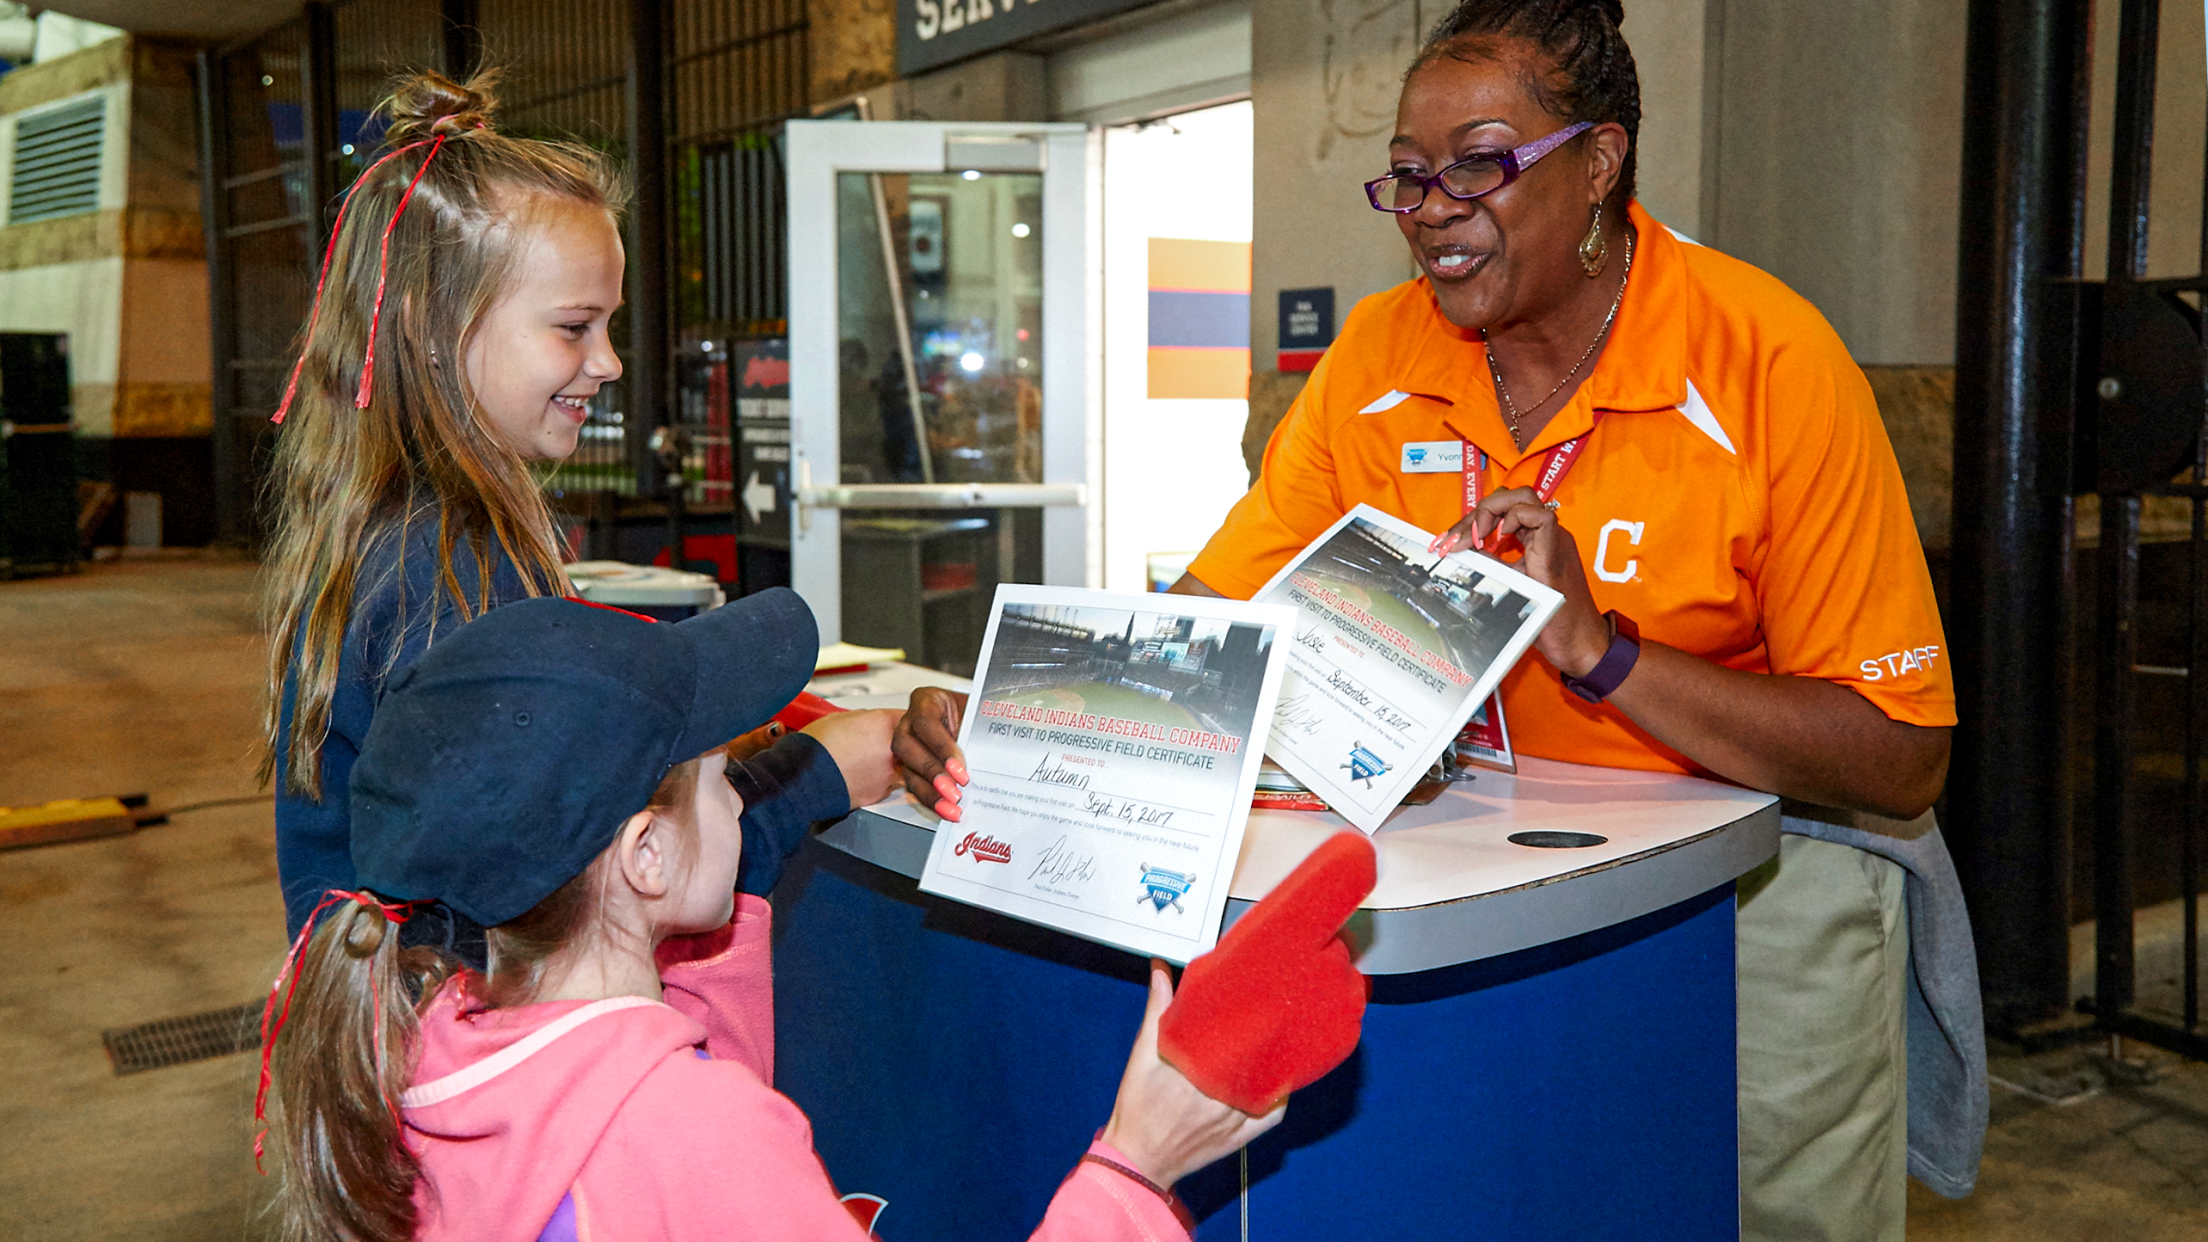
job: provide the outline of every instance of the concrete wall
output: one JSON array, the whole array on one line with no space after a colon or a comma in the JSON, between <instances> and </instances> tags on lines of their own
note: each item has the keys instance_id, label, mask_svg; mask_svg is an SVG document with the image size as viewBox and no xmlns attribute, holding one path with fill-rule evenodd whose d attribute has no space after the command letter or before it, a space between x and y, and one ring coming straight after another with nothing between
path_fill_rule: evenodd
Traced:
<instances>
[{"instance_id":1,"label":"concrete wall","mask_svg":"<svg viewBox=\"0 0 2208 1242\"><path fill-rule=\"evenodd\" d=\"M1709 0L1715 56L1714 184L1705 188L1704 241L1770 271L1817 305L1863 364L1946 364L1952 362L1965 7L1961 0L1762 0Z\"/></svg>"},{"instance_id":2,"label":"concrete wall","mask_svg":"<svg viewBox=\"0 0 2208 1242\"><path fill-rule=\"evenodd\" d=\"M1402 72L1416 52L1420 33L1443 9L1433 0L1426 0L1426 13L1415 0L1253 0L1251 30L1251 94L1256 117L1251 321L1252 367L1250 418L1242 443L1252 477L1266 437L1302 388L1303 375L1277 371L1278 294L1283 288L1334 287L1337 326L1357 300L1416 274L1396 223L1363 201L1359 184L1384 170Z\"/></svg>"},{"instance_id":3,"label":"concrete wall","mask_svg":"<svg viewBox=\"0 0 2208 1242\"><path fill-rule=\"evenodd\" d=\"M1634 53L1641 89L1643 114L1636 171L1638 198L1660 220L1700 241L1708 230L1705 215L1714 215L1714 203L1707 202L1714 179L1715 108L1706 106L1719 89L1716 72L1721 59L1712 45L1721 27L1712 21L1710 10L1724 0L1635 0L1627 9L1623 32Z\"/></svg>"}]
</instances>

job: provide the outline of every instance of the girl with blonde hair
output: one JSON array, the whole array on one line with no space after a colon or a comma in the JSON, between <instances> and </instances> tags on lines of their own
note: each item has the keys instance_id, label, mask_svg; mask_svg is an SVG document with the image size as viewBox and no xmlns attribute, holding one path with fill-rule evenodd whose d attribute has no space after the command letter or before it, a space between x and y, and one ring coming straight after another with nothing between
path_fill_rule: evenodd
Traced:
<instances>
[{"instance_id":1,"label":"girl with blonde hair","mask_svg":"<svg viewBox=\"0 0 2208 1242\"><path fill-rule=\"evenodd\" d=\"M493 128L492 74L461 83L425 73L400 79L380 110L389 121L380 155L355 182L339 209L298 360L284 398L269 498L275 521L265 559L264 612L271 640L264 777L276 781L278 864L294 935L321 893L352 886L347 781L385 685L444 633L507 602L569 592L554 521L532 468L573 454L593 396L623 373L607 329L621 300L624 259L618 220L627 191L602 154L578 145L509 136ZM766 892L807 825L887 791L889 713L840 713L729 772L748 806L746 891ZM480 965L481 930L463 923L409 929L409 939L439 940Z\"/></svg>"}]
</instances>

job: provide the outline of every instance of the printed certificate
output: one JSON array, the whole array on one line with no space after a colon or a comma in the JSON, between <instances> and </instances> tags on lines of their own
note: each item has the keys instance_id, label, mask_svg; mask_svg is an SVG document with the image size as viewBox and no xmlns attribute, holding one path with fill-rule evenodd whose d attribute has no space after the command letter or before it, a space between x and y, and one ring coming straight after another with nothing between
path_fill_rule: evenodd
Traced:
<instances>
[{"instance_id":1,"label":"printed certificate","mask_svg":"<svg viewBox=\"0 0 2208 1242\"><path fill-rule=\"evenodd\" d=\"M1367 834L1396 807L1509 672L1562 602L1560 594L1493 558L1467 551L1440 558L1424 551L1433 536L1376 509L1360 504L1304 551L1254 597L1260 602L1293 604L1300 614L1266 753Z\"/></svg>"},{"instance_id":2,"label":"printed certificate","mask_svg":"<svg viewBox=\"0 0 2208 1242\"><path fill-rule=\"evenodd\" d=\"M924 890L1135 952L1184 963L1211 948L1217 937L1281 680L1295 611L1285 606L1167 595L1119 595L1081 589L999 585L959 739L970 773L961 822L940 822L919 885Z\"/></svg>"}]
</instances>

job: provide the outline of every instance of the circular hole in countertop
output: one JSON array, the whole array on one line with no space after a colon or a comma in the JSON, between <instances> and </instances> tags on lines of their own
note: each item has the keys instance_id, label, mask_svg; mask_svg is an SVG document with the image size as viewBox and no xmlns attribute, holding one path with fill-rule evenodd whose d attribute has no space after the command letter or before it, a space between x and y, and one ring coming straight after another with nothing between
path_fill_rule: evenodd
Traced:
<instances>
[{"instance_id":1,"label":"circular hole in countertop","mask_svg":"<svg viewBox=\"0 0 2208 1242\"><path fill-rule=\"evenodd\" d=\"M1566 831L1538 830L1511 834L1507 839L1513 844L1538 848L1582 848L1601 845L1607 843L1608 838L1596 834Z\"/></svg>"}]
</instances>

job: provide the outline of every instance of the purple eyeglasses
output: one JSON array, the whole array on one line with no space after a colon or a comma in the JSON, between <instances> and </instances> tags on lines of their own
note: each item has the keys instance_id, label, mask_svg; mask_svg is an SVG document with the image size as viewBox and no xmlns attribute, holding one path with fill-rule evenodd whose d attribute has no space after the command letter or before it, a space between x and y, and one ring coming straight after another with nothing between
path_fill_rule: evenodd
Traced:
<instances>
[{"instance_id":1,"label":"purple eyeglasses","mask_svg":"<svg viewBox=\"0 0 2208 1242\"><path fill-rule=\"evenodd\" d=\"M1364 184L1372 208L1393 214L1409 214L1420 209L1430 189L1437 187L1454 199L1470 202L1509 185L1542 157L1593 126L1595 122L1579 122L1508 151L1475 155L1452 164L1429 176L1400 171Z\"/></svg>"}]
</instances>

